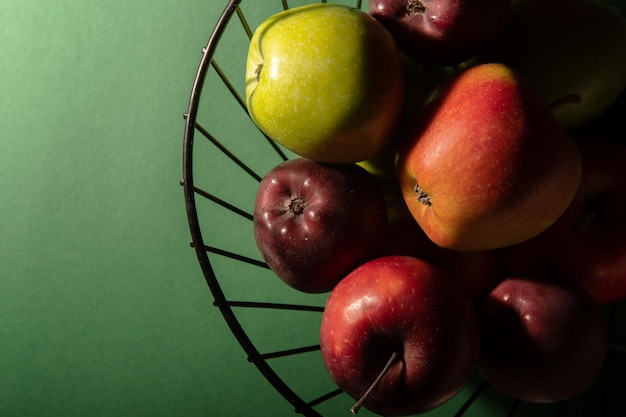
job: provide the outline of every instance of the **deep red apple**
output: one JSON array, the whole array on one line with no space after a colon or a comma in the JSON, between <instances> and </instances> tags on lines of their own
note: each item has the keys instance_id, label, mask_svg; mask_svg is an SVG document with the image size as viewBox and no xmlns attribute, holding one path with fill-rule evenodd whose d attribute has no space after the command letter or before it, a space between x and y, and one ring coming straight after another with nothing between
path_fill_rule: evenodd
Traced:
<instances>
[{"instance_id":1,"label":"deep red apple","mask_svg":"<svg viewBox=\"0 0 626 417\"><path fill-rule=\"evenodd\" d=\"M381 189L368 172L354 164L325 164L302 158L297 158L282 163L270 170L261 181L257 191L254 209L254 234L257 246L268 266L285 282L298 290L311 293L329 292L338 281L360 264L370 259L380 245L387 228L387 216L385 202Z\"/></svg>"},{"instance_id":2,"label":"deep red apple","mask_svg":"<svg viewBox=\"0 0 626 417\"><path fill-rule=\"evenodd\" d=\"M511 5L510 0L370 0L368 5L370 13L384 25L393 35L404 53L417 61L445 65L457 64L472 57L484 46L496 38L505 26Z\"/></svg>"},{"instance_id":3,"label":"deep red apple","mask_svg":"<svg viewBox=\"0 0 626 417\"><path fill-rule=\"evenodd\" d=\"M626 221L624 217L626 206L626 145L595 137L587 137L576 139L581 153L583 167L580 187L573 201L566 211L554 224L541 234L529 240L502 250L502 257L513 274L536 274L552 271L551 275L573 281L587 290L597 302L604 304L626 299Z\"/></svg>"},{"instance_id":4,"label":"deep red apple","mask_svg":"<svg viewBox=\"0 0 626 417\"><path fill-rule=\"evenodd\" d=\"M588 294L579 287L526 278L508 278L496 287L478 310L479 324L481 335L481 353L479 367L487 380L497 389L515 398L530 402L555 402L572 398L589 386L597 374L604 360L608 346L608 332L606 320L600 307Z\"/></svg>"},{"instance_id":5,"label":"deep red apple","mask_svg":"<svg viewBox=\"0 0 626 417\"><path fill-rule=\"evenodd\" d=\"M384 375L365 399L364 407L385 416L409 415L424 412L441 405L461 390L475 370L478 353L478 334L476 318L469 300L444 271L418 258L397 256L373 259L353 271L336 286L331 293L324 311L320 332L321 350L324 362L333 380L347 393L356 399L360 399L380 374ZM394 352L398 355L386 372L380 373Z\"/></svg>"}]
</instances>

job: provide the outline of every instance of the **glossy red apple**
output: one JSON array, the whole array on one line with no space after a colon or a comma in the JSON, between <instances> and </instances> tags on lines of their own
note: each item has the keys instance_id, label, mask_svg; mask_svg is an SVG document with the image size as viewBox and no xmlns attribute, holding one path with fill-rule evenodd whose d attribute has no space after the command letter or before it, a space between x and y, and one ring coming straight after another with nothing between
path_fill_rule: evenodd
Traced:
<instances>
[{"instance_id":1,"label":"glossy red apple","mask_svg":"<svg viewBox=\"0 0 626 417\"><path fill-rule=\"evenodd\" d=\"M608 346L608 332L606 320L600 307L588 294L579 287L527 278L508 278L494 289L479 310L478 316L481 335L481 351L479 367L487 380L497 389L515 398L530 402L555 402L569 399L579 394L593 382L604 360Z\"/></svg>"},{"instance_id":2,"label":"glossy red apple","mask_svg":"<svg viewBox=\"0 0 626 417\"><path fill-rule=\"evenodd\" d=\"M496 38L504 27L507 20L511 3L509 0L370 0L368 4L369 12L385 26L394 36L403 52L421 62L448 65L457 64L472 57L484 46Z\"/></svg>"},{"instance_id":3,"label":"glossy red apple","mask_svg":"<svg viewBox=\"0 0 626 417\"><path fill-rule=\"evenodd\" d=\"M257 191L254 209L254 235L257 246L268 266L285 282L298 290L311 293L329 292L340 279L357 266L371 258L380 245L387 228L387 217L384 197L378 185L367 171L354 164L325 164L302 158L297 158L282 163L270 170L261 181Z\"/></svg>"},{"instance_id":4,"label":"glossy red apple","mask_svg":"<svg viewBox=\"0 0 626 417\"><path fill-rule=\"evenodd\" d=\"M408 415L425 412L443 404L461 390L475 370L478 353L478 333L475 315L469 300L444 271L422 260L413 257L391 256L374 259L357 268L340 282L331 293L324 311L320 333L321 350L324 362L333 380L347 393L356 399L361 398L380 374L384 375L365 399L364 407L376 413L387 416ZM386 372L381 372L394 352L398 355Z\"/></svg>"},{"instance_id":5,"label":"glossy red apple","mask_svg":"<svg viewBox=\"0 0 626 417\"><path fill-rule=\"evenodd\" d=\"M471 251L494 249L524 241L542 232L560 216L572 201L580 182L581 164L578 147L563 130L531 86L518 73L503 65L494 63L475 66L461 72L446 81L435 97L419 114L413 125L403 132L400 141L396 166L398 180L408 208L429 238L438 245L449 249Z\"/></svg>"},{"instance_id":6,"label":"glossy red apple","mask_svg":"<svg viewBox=\"0 0 626 417\"><path fill-rule=\"evenodd\" d=\"M538 274L552 271L550 275L574 282L586 289L597 302L604 304L626 299L626 221L624 216L626 206L626 145L597 137L586 137L576 140L581 152L583 168L580 187L573 201L564 214L547 230L534 238L502 250L502 257L513 274Z\"/></svg>"}]
</instances>

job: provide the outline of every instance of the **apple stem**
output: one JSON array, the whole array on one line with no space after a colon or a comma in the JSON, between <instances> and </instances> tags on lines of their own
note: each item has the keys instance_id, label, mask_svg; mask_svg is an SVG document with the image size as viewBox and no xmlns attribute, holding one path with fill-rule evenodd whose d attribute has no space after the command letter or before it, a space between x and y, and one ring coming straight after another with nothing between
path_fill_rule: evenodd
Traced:
<instances>
[{"instance_id":1,"label":"apple stem","mask_svg":"<svg viewBox=\"0 0 626 417\"><path fill-rule=\"evenodd\" d=\"M568 94L551 103L547 106L548 110L552 111L559 107L563 106L563 105L579 103L581 100L581 96L577 94Z\"/></svg>"},{"instance_id":2,"label":"apple stem","mask_svg":"<svg viewBox=\"0 0 626 417\"><path fill-rule=\"evenodd\" d=\"M352 414L356 415L371 392L375 389L396 359L398 355L398 351L394 351L381 372L367 390L351 408L350 410Z\"/></svg>"}]
</instances>

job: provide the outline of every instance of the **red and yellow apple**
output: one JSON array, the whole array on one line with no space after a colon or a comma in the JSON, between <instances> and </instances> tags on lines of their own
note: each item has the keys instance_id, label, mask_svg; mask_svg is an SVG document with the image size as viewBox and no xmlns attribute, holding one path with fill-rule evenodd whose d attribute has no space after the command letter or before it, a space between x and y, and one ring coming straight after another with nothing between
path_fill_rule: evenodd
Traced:
<instances>
[{"instance_id":1,"label":"red and yellow apple","mask_svg":"<svg viewBox=\"0 0 626 417\"><path fill-rule=\"evenodd\" d=\"M442 85L435 98L420 112L418 120L403 133L400 141L396 169L398 179L406 204L420 226L433 242L445 248L470 251L485 250L511 245L529 239L549 227L565 210L571 202L580 183L581 163L578 147L563 130L532 87L517 73L504 65L492 63L471 67L450 78Z\"/></svg>"}]
</instances>

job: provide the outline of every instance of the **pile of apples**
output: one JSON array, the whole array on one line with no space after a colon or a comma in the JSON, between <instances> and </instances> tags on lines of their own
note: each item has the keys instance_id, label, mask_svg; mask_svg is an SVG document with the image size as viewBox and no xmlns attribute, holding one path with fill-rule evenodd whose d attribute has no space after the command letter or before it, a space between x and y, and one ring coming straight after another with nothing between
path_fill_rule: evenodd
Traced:
<instances>
[{"instance_id":1,"label":"pile of apples","mask_svg":"<svg viewBox=\"0 0 626 417\"><path fill-rule=\"evenodd\" d=\"M254 207L254 236L262 257L277 276L299 292L329 293L320 328L321 355L332 379L355 400L354 414L362 406L384 416L419 414L434 409L456 395L478 368L491 385L512 397L531 402L555 402L575 397L591 384L602 364L610 341L603 306L626 299L626 143L624 93L626 82L626 22L623 16L597 0L370 0L368 12L347 6L325 3L296 7L270 17L257 28L251 40L246 69L246 99L250 117L266 135L299 156L271 168L259 184Z\"/></svg>"}]
</instances>

